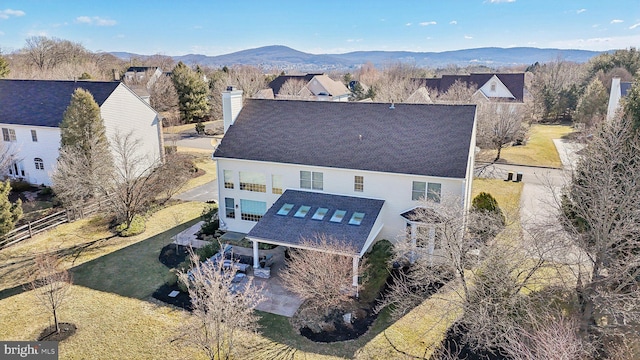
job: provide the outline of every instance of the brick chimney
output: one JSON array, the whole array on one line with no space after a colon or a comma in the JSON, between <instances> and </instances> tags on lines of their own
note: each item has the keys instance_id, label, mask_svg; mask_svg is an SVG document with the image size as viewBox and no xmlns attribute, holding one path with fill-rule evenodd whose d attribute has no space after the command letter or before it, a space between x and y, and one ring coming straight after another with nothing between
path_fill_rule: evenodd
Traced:
<instances>
[{"instance_id":1,"label":"brick chimney","mask_svg":"<svg viewBox=\"0 0 640 360\"><path fill-rule=\"evenodd\" d=\"M242 96L244 91L235 89L230 85L226 90L222 92L222 103L223 111L224 129L224 133L226 133L228 129L235 121L239 113L242 108L243 102Z\"/></svg>"}]
</instances>

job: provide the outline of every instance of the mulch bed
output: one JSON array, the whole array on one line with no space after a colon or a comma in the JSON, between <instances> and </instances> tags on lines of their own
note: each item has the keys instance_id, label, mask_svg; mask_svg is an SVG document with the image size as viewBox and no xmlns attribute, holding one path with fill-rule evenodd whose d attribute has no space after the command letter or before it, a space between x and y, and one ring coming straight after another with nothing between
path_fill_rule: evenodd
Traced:
<instances>
[{"instance_id":1,"label":"mulch bed","mask_svg":"<svg viewBox=\"0 0 640 360\"><path fill-rule=\"evenodd\" d=\"M169 244L162 248L161 252L159 256L159 261L163 264L169 268L175 268L181 263L185 261L189 257L188 251L186 246L179 245L173 244Z\"/></svg>"},{"instance_id":2,"label":"mulch bed","mask_svg":"<svg viewBox=\"0 0 640 360\"><path fill-rule=\"evenodd\" d=\"M190 297L187 293L181 292L177 285L170 286L166 284L164 284L155 291L152 295L152 297L165 303L173 305L182 308L186 310L191 311L191 302ZM179 294L175 297L171 297L167 296L173 291L179 291Z\"/></svg>"},{"instance_id":3,"label":"mulch bed","mask_svg":"<svg viewBox=\"0 0 640 360\"><path fill-rule=\"evenodd\" d=\"M49 326L42 331L38 337L37 341L61 341L66 339L75 334L77 328L74 324L70 323L59 323L60 331L59 333L56 333L56 329L54 325Z\"/></svg>"}]
</instances>

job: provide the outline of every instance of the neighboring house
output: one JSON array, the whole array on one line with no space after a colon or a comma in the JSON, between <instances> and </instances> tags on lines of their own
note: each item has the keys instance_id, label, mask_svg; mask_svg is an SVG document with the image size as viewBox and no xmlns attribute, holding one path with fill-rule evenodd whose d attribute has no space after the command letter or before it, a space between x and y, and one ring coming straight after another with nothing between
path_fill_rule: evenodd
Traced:
<instances>
[{"instance_id":1,"label":"neighboring house","mask_svg":"<svg viewBox=\"0 0 640 360\"><path fill-rule=\"evenodd\" d=\"M307 74L305 75L283 75L279 76L269 83L268 86L273 92L275 99L288 99L328 101L347 101L351 93L344 84L333 80L326 75L322 74ZM288 81L299 81L303 86L301 90L296 94L285 94L282 92L284 84Z\"/></svg>"},{"instance_id":2,"label":"neighboring house","mask_svg":"<svg viewBox=\"0 0 640 360\"><path fill-rule=\"evenodd\" d=\"M120 82L32 80L6 80L0 80L0 127L2 131L5 148L16 153L16 160L12 165L7 175L12 178L22 179L33 184L51 185L51 175L57 161L60 145L60 130L59 126L62 121L64 112L70 103L73 92L78 88L82 88L90 92L99 106L106 130L107 136L110 140L117 133L124 135L132 132L134 137L141 140L141 146L138 150L152 162L162 158L163 151L161 127L158 115L151 107L126 86Z\"/></svg>"},{"instance_id":3,"label":"neighboring house","mask_svg":"<svg viewBox=\"0 0 640 360\"><path fill-rule=\"evenodd\" d=\"M611 87L607 113L607 121L613 118L618 110L620 100L626 96L630 88L631 88L632 82L624 82L619 78L613 78Z\"/></svg>"},{"instance_id":4,"label":"neighboring house","mask_svg":"<svg viewBox=\"0 0 640 360\"><path fill-rule=\"evenodd\" d=\"M150 103L150 95L149 91L158 78L164 74L159 67L129 67L123 76L122 81L142 99L148 103Z\"/></svg>"},{"instance_id":5,"label":"neighboring house","mask_svg":"<svg viewBox=\"0 0 640 360\"><path fill-rule=\"evenodd\" d=\"M245 233L254 244L254 258L256 267L258 242L297 247L302 239L325 233L354 245L354 266L376 240L383 239L394 241L409 228L414 237L419 225L406 217L408 212L423 205L425 199L437 202L446 199L459 199L465 209L469 208L473 173L475 140L476 105L394 104L349 102L285 101L248 99L242 108L242 91L225 91L223 95L223 106L236 108L224 111L226 134L213 155L217 166L221 223L230 231Z\"/></svg>"},{"instance_id":6,"label":"neighboring house","mask_svg":"<svg viewBox=\"0 0 640 360\"><path fill-rule=\"evenodd\" d=\"M129 67L123 76L122 80L126 82L127 84L132 83L144 85L145 89L150 89L153 84L159 77L163 75L162 70L158 67Z\"/></svg>"},{"instance_id":7,"label":"neighboring house","mask_svg":"<svg viewBox=\"0 0 640 360\"><path fill-rule=\"evenodd\" d=\"M461 82L470 86L474 86L478 89L474 96L474 100L486 101L515 102L523 103L527 94L525 88L525 73L473 73L469 75L444 75L440 78L420 78L412 79L421 86L425 86L428 89L436 91L440 94L444 93L457 81Z\"/></svg>"}]
</instances>

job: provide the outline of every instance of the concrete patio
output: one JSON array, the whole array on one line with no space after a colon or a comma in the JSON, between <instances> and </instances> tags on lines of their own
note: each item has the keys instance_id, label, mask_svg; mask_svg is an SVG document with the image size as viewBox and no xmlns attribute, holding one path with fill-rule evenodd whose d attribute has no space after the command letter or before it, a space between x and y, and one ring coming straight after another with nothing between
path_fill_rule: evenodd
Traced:
<instances>
[{"instance_id":1,"label":"concrete patio","mask_svg":"<svg viewBox=\"0 0 640 360\"><path fill-rule=\"evenodd\" d=\"M261 289L264 299L256 308L258 310L278 315L289 317L293 316L302 303L302 299L284 288L282 281L278 274L285 266L285 248L280 246L271 250L259 250L260 257L271 255L270 277L267 279L254 276L254 272L251 267L246 273L252 280L255 286ZM205 246L209 242L196 239L196 233L201 229L202 221L174 236L174 243L185 246L189 246L196 248ZM232 250L234 254L248 256L253 256L253 249L233 246ZM233 233L229 235L235 237L239 237L239 233Z\"/></svg>"}]
</instances>

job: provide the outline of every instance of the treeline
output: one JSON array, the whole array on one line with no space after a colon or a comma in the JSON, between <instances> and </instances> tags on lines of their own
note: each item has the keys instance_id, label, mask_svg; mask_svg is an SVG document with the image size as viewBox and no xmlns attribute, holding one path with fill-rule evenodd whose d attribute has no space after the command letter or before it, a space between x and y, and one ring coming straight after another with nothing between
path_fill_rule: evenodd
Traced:
<instances>
[{"instance_id":1,"label":"treeline","mask_svg":"<svg viewBox=\"0 0 640 360\"><path fill-rule=\"evenodd\" d=\"M230 86L243 90L246 97L251 97L282 73L272 71L267 73L258 67L232 64L221 68L176 64L170 56L156 55L132 59L125 61L107 53L90 51L78 43L61 39L38 36L26 39L24 48L0 56L0 77L19 79L66 79L119 80L129 66L158 67L168 75L148 88L151 104L171 123L185 123L222 118L222 106L219 94ZM430 69L404 63L393 63L377 70L371 63L364 64L354 73L329 72L329 76L348 85L351 80L357 80L351 99L358 100L369 98L377 102L405 102L418 88L412 78L438 77L444 74L464 74L483 72L526 72L526 90L529 96L525 100L527 106L525 118L533 122L571 120L591 126L602 120L606 115L608 97L612 77L619 77L623 81L632 81L640 66L640 54L635 47L600 55L583 64L564 61L561 57L551 62L505 68L490 68L485 66L453 67ZM448 94L429 94L432 100L466 102L473 89L456 88Z\"/></svg>"}]
</instances>

